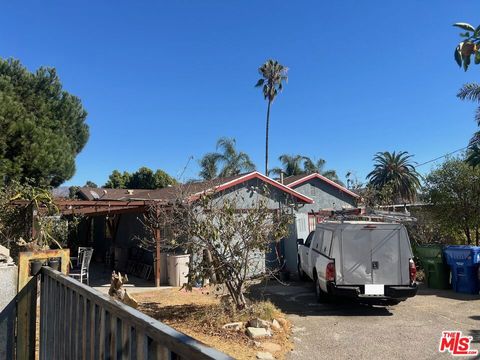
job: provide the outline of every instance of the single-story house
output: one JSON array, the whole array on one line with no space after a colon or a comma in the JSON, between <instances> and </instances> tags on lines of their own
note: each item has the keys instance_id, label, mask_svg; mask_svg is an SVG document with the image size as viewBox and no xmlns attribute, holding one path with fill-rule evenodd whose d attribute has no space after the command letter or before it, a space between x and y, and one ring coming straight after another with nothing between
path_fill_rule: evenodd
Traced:
<instances>
[{"instance_id":1,"label":"single-story house","mask_svg":"<svg viewBox=\"0 0 480 360\"><path fill-rule=\"evenodd\" d=\"M167 205L178 198L179 193L193 200L204 192L213 192L218 198L240 195L236 198L248 199L254 196L262 196L267 199L268 206L273 210L286 205L291 206L295 211L301 211L302 207L314 203L311 198L258 172L256 171L225 178L220 178L209 181L195 182L155 190L138 189L79 188L77 195L79 201L90 201L104 204L131 203L158 201ZM76 246L92 246L94 250L94 261L103 262L115 269L127 273L134 268L150 267L155 270L150 272L150 277L156 277L156 284L163 283L167 280L160 275L162 271L155 269L154 255L159 253L158 245L156 251L149 251L140 246L140 238L147 236L142 220L146 206L132 207L125 206L124 210L119 210L111 214L105 211L105 204L96 217L92 211L88 217L83 219L74 240ZM245 201L245 209L248 209L249 201ZM164 264L159 264L158 269L164 269Z\"/></svg>"},{"instance_id":2,"label":"single-story house","mask_svg":"<svg viewBox=\"0 0 480 360\"><path fill-rule=\"evenodd\" d=\"M292 189L312 199L312 203L306 204L297 210L295 223L291 229L289 238L283 242L283 251L287 266L292 272L297 268L297 239L305 239L311 231L315 229L317 223L322 222L325 218L325 212L336 210L355 208L360 200L360 196L341 185L317 173L292 176L283 179L283 184Z\"/></svg>"},{"instance_id":3,"label":"single-story house","mask_svg":"<svg viewBox=\"0 0 480 360\"><path fill-rule=\"evenodd\" d=\"M314 200L312 204L306 204L296 212L309 215L308 230L310 231L314 229L317 223L324 219L320 212L331 210L351 209L357 206L360 196L341 185L317 173L313 173L287 177L284 179L283 184L292 189Z\"/></svg>"}]
</instances>

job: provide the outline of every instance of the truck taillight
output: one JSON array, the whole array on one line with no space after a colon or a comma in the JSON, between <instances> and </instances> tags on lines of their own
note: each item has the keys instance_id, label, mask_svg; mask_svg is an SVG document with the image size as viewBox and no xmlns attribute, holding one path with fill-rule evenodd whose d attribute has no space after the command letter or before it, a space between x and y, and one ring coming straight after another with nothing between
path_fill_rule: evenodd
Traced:
<instances>
[{"instance_id":1,"label":"truck taillight","mask_svg":"<svg viewBox=\"0 0 480 360\"><path fill-rule=\"evenodd\" d=\"M410 282L413 283L416 281L416 272L417 272L415 263L412 258L411 260L410 258L409 262L409 266Z\"/></svg>"},{"instance_id":2,"label":"truck taillight","mask_svg":"<svg viewBox=\"0 0 480 360\"><path fill-rule=\"evenodd\" d=\"M335 281L335 265L332 261L331 263L328 263L326 267L326 276L325 274L326 281Z\"/></svg>"}]
</instances>

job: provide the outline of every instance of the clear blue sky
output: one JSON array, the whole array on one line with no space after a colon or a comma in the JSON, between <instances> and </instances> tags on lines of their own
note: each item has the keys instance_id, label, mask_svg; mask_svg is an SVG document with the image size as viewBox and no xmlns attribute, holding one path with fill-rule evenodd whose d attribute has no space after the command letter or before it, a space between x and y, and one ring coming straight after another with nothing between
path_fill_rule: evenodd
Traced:
<instances>
[{"instance_id":1,"label":"clear blue sky","mask_svg":"<svg viewBox=\"0 0 480 360\"><path fill-rule=\"evenodd\" d=\"M346 172L351 170L361 181L371 169L373 155L378 151L408 150L420 163L466 145L476 126L473 119L475 104L459 101L455 96L461 84L479 79L480 67L473 66L465 73L453 62L453 51L460 31L450 26L457 21L480 23L478 0L328 1L172 1L36 1L4 1L0 15L0 56L19 58L31 71L42 65L56 67L66 90L80 97L89 114L90 140L78 158L76 175L67 184L84 184L87 179L103 184L113 169L132 171L143 165L163 169L175 176L180 175L190 156L194 157L184 175L189 179L198 173L197 161L204 153L215 150L216 139L225 136L237 138L238 148L249 153L259 169L263 170L266 103L254 85L258 77L257 68L268 58L274 58L290 68L288 85L273 105L271 117L271 155L273 167L281 153L302 154L327 160L327 167L336 169L343 180ZM430 165L418 169L428 172Z\"/></svg>"}]
</instances>

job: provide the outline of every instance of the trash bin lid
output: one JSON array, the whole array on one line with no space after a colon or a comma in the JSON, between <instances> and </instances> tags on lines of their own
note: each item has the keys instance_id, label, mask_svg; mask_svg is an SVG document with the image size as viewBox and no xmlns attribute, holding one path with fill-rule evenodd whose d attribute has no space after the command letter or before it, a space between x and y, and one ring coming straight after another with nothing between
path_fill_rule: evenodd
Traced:
<instances>
[{"instance_id":1,"label":"trash bin lid","mask_svg":"<svg viewBox=\"0 0 480 360\"><path fill-rule=\"evenodd\" d=\"M462 245L449 245L444 248L444 252L447 260L447 262L451 262L459 260L467 261L472 264L480 263L480 246Z\"/></svg>"},{"instance_id":2,"label":"trash bin lid","mask_svg":"<svg viewBox=\"0 0 480 360\"><path fill-rule=\"evenodd\" d=\"M414 254L417 256L421 259L425 259L429 258L432 259L436 258L441 260L443 256L443 251L444 245L438 244L426 244L424 245L415 245L413 248Z\"/></svg>"}]
</instances>

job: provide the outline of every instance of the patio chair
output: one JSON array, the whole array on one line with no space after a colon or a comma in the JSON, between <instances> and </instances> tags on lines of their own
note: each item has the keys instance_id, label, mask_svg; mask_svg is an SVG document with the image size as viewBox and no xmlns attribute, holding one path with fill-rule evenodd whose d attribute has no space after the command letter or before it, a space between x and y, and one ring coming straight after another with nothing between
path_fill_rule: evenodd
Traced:
<instances>
[{"instance_id":1,"label":"patio chair","mask_svg":"<svg viewBox=\"0 0 480 360\"><path fill-rule=\"evenodd\" d=\"M83 256L83 253L87 250L94 249L91 247L83 247L79 246L78 249L78 255L75 257L70 257L71 265L71 269L76 270L80 269L81 267L82 260Z\"/></svg>"},{"instance_id":2,"label":"patio chair","mask_svg":"<svg viewBox=\"0 0 480 360\"><path fill-rule=\"evenodd\" d=\"M71 270L69 275L74 278L79 280L82 284L85 278L88 286L89 284L89 267L93 252L93 248L83 248L81 252L79 247L79 255L77 261L80 265L80 268Z\"/></svg>"}]
</instances>

